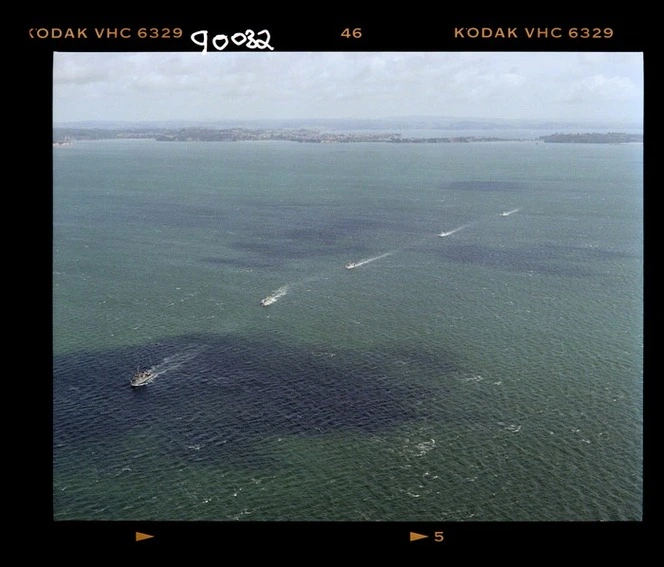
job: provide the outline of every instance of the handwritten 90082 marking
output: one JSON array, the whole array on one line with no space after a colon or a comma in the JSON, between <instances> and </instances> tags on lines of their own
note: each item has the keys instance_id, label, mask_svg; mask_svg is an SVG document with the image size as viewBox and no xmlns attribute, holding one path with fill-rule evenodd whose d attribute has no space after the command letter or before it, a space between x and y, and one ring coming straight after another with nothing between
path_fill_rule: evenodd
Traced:
<instances>
[{"instance_id":1,"label":"handwritten 90082 marking","mask_svg":"<svg viewBox=\"0 0 664 567\"><path fill-rule=\"evenodd\" d=\"M273 50L269 43L271 37L269 32L265 29L255 34L250 28L244 32L239 32L232 35L230 39L237 46L244 46L248 49L257 49L262 50L266 49ZM201 30L193 33L190 37L193 43L203 48L201 53L207 53L208 49L208 30ZM218 51L222 51L229 45L229 39L227 35L223 34L217 34L211 40L212 47ZM262 35L265 39L257 39Z\"/></svg>"}]
</instances>

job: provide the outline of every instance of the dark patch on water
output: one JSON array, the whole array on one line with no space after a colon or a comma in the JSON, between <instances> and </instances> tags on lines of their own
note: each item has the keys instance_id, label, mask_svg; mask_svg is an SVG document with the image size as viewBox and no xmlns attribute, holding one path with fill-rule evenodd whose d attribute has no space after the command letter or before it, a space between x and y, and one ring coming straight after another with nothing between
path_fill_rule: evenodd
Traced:
<instances>
[{"instance_id":1,"label":"dark patch on water","mask_svg":"<svg viewBox=\"0 0 664 567\"><path fill-rule=\"evenodd\" d=\"M341 227L331 226L322 228L318 227L313 228L309 227L304 227L292 228L284 232L283 236L288 239L300 242L306 242L319 245L328 246L333 246L337 244L341 238L345 237L348 231Z\"/></svg>"},{"instance_id":2,"label":"dark patch on water","mask_svg":"<svg viewBox=\"0 0 664 567\"><path fill-rule=\"evenodd\" d=\"M278 238L274 238L269 241L261 242L247 241L237 242L233 244L234 248L248 255L252 258L257 258L257 262L264 263L271 267L278 266L285 260L296 260L329 255L330 250L315 243L310 243L293 240Z\"/></svg>"},{"instance_id":3,"label":"dark patch on water","mask_svg":"<svg viewBox=\"0 0 664 567\"><path fill-rule=\"evenodd\" d=\"M598 262L630 257L630 254L593 247L579 247L548 244L537 245L530 248L522 247L498 248L486 245L468 244L452 244L433 252L438 256L453 261L512 271L557 274L557 275L581 278L601 274L601 266Z\"/></svg>"},{"instance_id":4,"label":"dark patch on water","mask_svg":"<svg viewBox=\"0 0 664 567\"><path fill-rule=\"evenodd\" d=\"M223 258L209 257L201 258L202 262L216 266L226 266L232 268L243 269L266 268L276 267L280 263L273 259L256 257L255 255L238 258Z\"/></svg>"},{"instance_id":5,"label":"dark patch on water","mask_svg":"<svg viewBox=\"0 0 664 567\"><path fill-rule=\"evenodd\" d=\"M603 248L596 246L578 246L544 243L539 246L541 249L548 250L556 257L563 257L571 259L578 258L585 262L586 261L592 262L597 261L609 261L619 259L633 258L638 257L636 254Z\"/></svg>"},{"instance_id":6,"label":"dark patch on water","mask_svg":"<svg viewBox=\"0 0 664 567\"><path fill-rule=\"evenodd\" d=\"M511 181L507 182L503 181L477 180L470 180L468 181L456 181L448 183L442 185L441 189L452 190L461 190L490 191L514 191L522 189L522 183Z\"/></svg>"},{"instance_id":7,"label":"dark patch on water","mask_svg":"<svg viewBox=\"0 0 664 567\"><path fill-rule=\"evenodd\" d=\"M388 377L395 368L391 355L361 357L354 353L339 353L333 358L315 356L310 352L275 344L268 339L251 340L207 335L172 339L150 346L60 356L54 358L54 463L74 447L87 446L107 447L98 456L100 467L110 458L109 453L122 451L123 440L129 435L144 435L156 438L155 452L184 460L219 460L240 465L266 460L266 456L255 449L267 438L315 435L343 431L375 432L400 425L419 416L418 406L428 393L414 385L396 383ZM156 377L153 383L135 390L128 385L136 366L158 364L167 357L180 357L185 353L198 353L177 368ZM417 360L417 352L398 356ZM452 367L439 361L425 362L439 364L442 370Z\"/></svg>"},{"instance_id":8,"label":"dark patch on water","mask_svg":"<svg viewBox=\"0 0 664 567\"><path fill-rule=\"evenodd\" d=\"M244 254L249 254L254 257L256 262L266 262L271 266L277 265L283 260L304 259L335 254L342 250L346 253L361 254L369 252L369 248L365 245L365 233L373 234L377 224L373 221L352 222L346 221L333 221L316 226L293 226L294 223L271 232L265 227L253 233L251 238L234 241L230 246ZM381 228L392 231L392 225L386 222ZM254 260L247 260L253 264Z\"/></svg>"},{"instance_id":9,"label":"dark patch on water","mask_svg":"<svg viewBox=\"0 0 664 567\"><path fill-rule=\"evenodd\" d=\"M206 257L201 259L202 262L216 266L223 266L232 268L243 269L275 268L284 265L285 261L300 260L316 257L323 257L331 254L335 255L339 250L335 248L327 249L289 241L278 241L264 244L253 243L249 242L237 243L234 247L245 254L241 257L232 258L222 257ZM353 256L367 254L367 247L359 245L344 245L343 250Z\"/></svg>"}]
</instances>

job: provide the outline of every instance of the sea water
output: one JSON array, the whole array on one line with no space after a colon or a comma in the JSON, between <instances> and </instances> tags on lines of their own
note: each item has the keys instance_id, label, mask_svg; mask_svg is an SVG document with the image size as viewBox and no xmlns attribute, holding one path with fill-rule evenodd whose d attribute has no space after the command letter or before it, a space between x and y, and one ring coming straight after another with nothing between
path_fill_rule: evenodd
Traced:
<instances>
[{"instance_id":1,"label":"sea water","mask_svg":"<svg viewBox=\"0 0 664 567\"><path fill-rule=\"evenodd\" d=\"M53 231L53 503L55 520L609 521L642 519L643 486L643 147L639 144L555 144L528 142L433 144L302 144L287 142L158 142L150 140L107 140L54 148ZM128 381L137 370L148 368L158 374L147 386L132 389ZM265 297L277 297L268 307L260 306Z\"/></svg>"}]
</instances>

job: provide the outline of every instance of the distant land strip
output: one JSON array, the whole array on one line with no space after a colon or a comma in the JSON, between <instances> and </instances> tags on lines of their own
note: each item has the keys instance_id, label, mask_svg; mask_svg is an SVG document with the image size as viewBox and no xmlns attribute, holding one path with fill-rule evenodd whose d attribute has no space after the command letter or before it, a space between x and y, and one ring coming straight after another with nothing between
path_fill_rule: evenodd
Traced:
<instances>
[{"instance_id":1,"label":"distant land strip","mask_svg":"<svg viewBox=\"0 0 664 567\"><path fill-rule=\"evenodd\" d=\"M54 145L67 145L74 141L114 139L151 139L168 142L197 141L222 141L226 142L249 141L288 141L302 143L348 143L369 142L392 143L450 143L524 141L541 141L547 143L620 143L643 142L643 135L622 133L585 133L567 134L559 133L527 139L486 136L422 137L406 137L398 133L323 132L309 129L256 129L234 128L226 129L186 128L174 130L159 128L149 129L58 128L54 128Z\"/></svg>"}]
</instances>

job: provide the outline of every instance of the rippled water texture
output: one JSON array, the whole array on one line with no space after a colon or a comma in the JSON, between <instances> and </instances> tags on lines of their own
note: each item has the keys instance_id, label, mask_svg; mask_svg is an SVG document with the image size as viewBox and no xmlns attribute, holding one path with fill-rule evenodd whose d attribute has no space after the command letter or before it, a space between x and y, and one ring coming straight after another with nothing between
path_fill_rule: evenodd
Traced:
<instances>
[{"instance_id":1,"label":"rippled water texture","mask_svg":"<svg viewBox=\"0 0 664 567\"><path fill-rule=\"evenodd\" d=\"M438 144L161 143L152 141L101 141L54 148L54 232L53 491L55 520L336 520L555 521L640 520L642 512L643 304L642 145L541 144L525 142ZM128 381L138 369L152 369L156 378L145 387L131 388Z\"/></svg>"}]
</instances>

